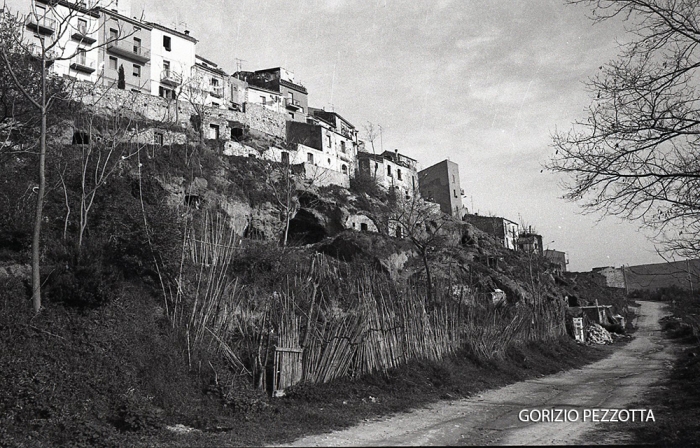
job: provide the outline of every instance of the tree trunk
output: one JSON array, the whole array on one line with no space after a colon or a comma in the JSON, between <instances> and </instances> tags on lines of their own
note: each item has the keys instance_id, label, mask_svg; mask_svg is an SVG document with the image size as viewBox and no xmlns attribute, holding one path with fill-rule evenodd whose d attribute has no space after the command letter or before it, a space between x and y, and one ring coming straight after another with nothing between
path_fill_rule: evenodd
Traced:
<instances>
[{"instance_id":1,"label":"tree trunk","mask_svg":"<svg viewBox=\"0 0 700 448\"><path fill-rule=\"evenodd\" d=\"M422 256L424 265L426 272L426 277L427 287L426 291L427 295L427 302L430 303L432 302L432 282L429 265L428 261L427 250L422 252Z\"/></svg>"},{"instance_id":2,"label":"tree trunk","mask_svg":"<svg viewBox=\"0 0 700 448\"><path fill-rule=\"evenodd\" d=\"M32 299L34 311L37 313L41 310L41 289L40 266L40 248L41 228L43 217L43 201L45 189L45 168L46 146L46 107L44 102L41 112L40 145L39 164L39 187L36 205L35 218L32 245ZM42 84L45 84L45 80L42 74Z\"/></svg>"}]
</instances>

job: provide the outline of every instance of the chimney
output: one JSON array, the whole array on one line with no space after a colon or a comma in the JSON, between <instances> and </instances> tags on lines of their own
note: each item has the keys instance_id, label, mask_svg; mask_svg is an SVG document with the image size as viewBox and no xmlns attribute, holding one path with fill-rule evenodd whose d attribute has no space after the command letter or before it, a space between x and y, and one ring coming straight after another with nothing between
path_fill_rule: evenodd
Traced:
<instances>
[{"instance_id":1,"label":"chimney","mask_svg":"<svg viewBox=\"0 0 700 448\"><path fill-rule=\"evenodd\" d=\"M395 149L395 162L398 162L399 159L398 154L398 149Z\"/></svg>"},{"instance_id":2,"label":"chimney","mask_svg":"<svg viewBox=\"0 0 700 448\"><path fill-rule=\"evenodd\" d=\"M190 31L188 30L186 30L184 31L185 35L189 35L188 36L190 35Z\"/></svg>"}]
</instances>

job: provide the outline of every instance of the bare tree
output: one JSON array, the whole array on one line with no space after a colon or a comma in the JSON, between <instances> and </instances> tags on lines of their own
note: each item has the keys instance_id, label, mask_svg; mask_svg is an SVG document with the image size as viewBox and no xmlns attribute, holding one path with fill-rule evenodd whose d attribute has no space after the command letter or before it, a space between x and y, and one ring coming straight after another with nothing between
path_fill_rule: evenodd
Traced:
<instances>
[{"instance_id":1,"label":"bare tree","mask_svg":"<svg viewBox=\"0 0 700 448\"><path fill-rule=\"evenodd\" d=\"M281 240L282 246L287 246L289 238L289 230L291 221L299 209L299 205L296 182L289 159L287 159L278 169L273 166L269 166L266 172L265 184L274 198L273 204L280 213L280 218L283 223L283 230Z\"/></svg>"},{"instance_id":2,"label":"bare tree","mask_svg":"<svg viewBox=\"0 0 700 448\"><path fill-rule=\"evenodd\" d=\"M617 59L600 68L600 72L586 83L592 99L586 119L574 123L572 131L555 133L552 141L557 152L547 166L551 170L568 175L565 198L580 202L586 210L638 221L656 232L656 240L669 252L687 256L697 255L699 250L700 218L700 102L698 88L700 61L700 4L692 1L658 0L574 0L569 3L591 6L595 22L616 18L625 19L633 39L623 46Z\"/></svg>"},{"instance_id":3,"label":"bare tree","mask_svg":"<svg viewBox=\"0 0 700 448\"><path fill-rule=\"evenodd\" d=\"M94 45L87 49L79 45L72 50L66 45L67 37L77 30L76 19L86 13L86 8L77 3L73 5L61 4L64 9L59 10L53 7L41 11L33 7L33 11L26 18L37 23L37 27L49 23L54 28L50 36L39 35L37 41L31 43L24 37L25 19L18 14L13 15L8 9L3 10L0 25L0 60L15 86L40 115L39 134L38 186L32 243L32 301L35 312L39 312L41 308L40 253L41 228L43 219L43 208L46 186L45 170L47 145L47 119L54 104L62 98L59 92L50 90L51 78L47 70L49 66L57 61L66 61L96 50L100 47L112 43L115 39ZM35 58L39 65L38 88L35 80L21 78L22 66L17 64L19 55ZM97 11L100 5L96 3L90 6L90 11ZM126 36L117 36L120 39Z\"/></svg>"},{"instance_id":4,"label":"bare tree","mask_svg":"<svg viewBox=\"0 0 700 448\"><path fill-rule=\"evenodd\" d=\"M432 300L432 278L429 259L431 253L447 245L448 241L455 236L457 231L452 217L446 215L441 212L438 204L425 201L418 195L407 197L397 195L395 206L391 209L388 221L390 226L394 231L392 236L408 238L416 249L423 263L426 274L426 292L428 301Z\"/></svg>"}]
</instances>

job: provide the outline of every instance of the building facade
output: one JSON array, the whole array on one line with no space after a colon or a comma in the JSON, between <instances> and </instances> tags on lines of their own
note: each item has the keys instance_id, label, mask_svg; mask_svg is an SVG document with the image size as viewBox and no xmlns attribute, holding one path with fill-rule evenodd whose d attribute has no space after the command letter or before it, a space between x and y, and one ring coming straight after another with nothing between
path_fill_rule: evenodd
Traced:
<instances>
[{"instance_id":1,"label":"building facade","mask_svg":"<svg viewBox=\"0 0 700 448\"><path fill-rule=\"evenodd\" d=\"M169 99L175 99L181 92L184 84L192 81L196 59L196 48L197 40L189 35L189 31L180 32L156 23L148 23L151 27L151 94Z\"/></svg>"},{"instance_id":2,"label":"building facade","mask_svg":"<svg viewBox=\"0 0 700 448\"><path fill-rule=\"evenodd\" d=\"M366 152L358 151L357 156L358 173L374 178L379 186L386 190L394 189L399 193L405 196L411 197L415 195L419 188L417 166L417 161L396 151L386 151L380 155L373 154Z\"/></svg>"},{"instance_id":3,"label":"building facade","mask_svg":"<svg viewBox=\"0 0 700 448\"><path fill-rule=\"evenodd\" d=\"M100 48L99 53L100 64L102 68L101 82L104 86L145 93L151 93L151 35L152 27L128 16L111 9L101 8L101 27L99 35ZM123 76L123 82L120 82L120 76Z\"/></svg>"},{"instance_id":4,"label":"building facade","mask_svg":"<svg viewBox=\"0 0 700 448\"><path fill-rule=\"evenodd\" d=\"M100 25L100 11L93 3L83 2L71 2L59 0L33 0L30 4L29 12L25 17L25 34L28 38L29 50L35 57L41 57L42 49L48 49L45 56L49 60L50 72L58 76L62 76L88 82L96 82L98 75L98 57L97 44Z\"/></svg>"},{"instance_id":5,"label":"building facade","mask_svg":"<svg viewBox=\"0 0 700 448\"><path fill-rule=\"evenodd\" d=\"M195 55L195 64L193 68L193 74L191 78L185 85L183 92L195 101L204 106L218 108L228 108L230 98L228 76L218 65L213 62L198 55Z\"/></svg>"},{"instance_id":6,"label":"building facade","mask_svg":"<svg viewBox=\"0 0 700 448\"><path fill-rule=\"evenodd\" d=\"M442 212L451 216L461 217L463 213L462 197L463 191L460 186L459 168L457 163L447 160L445 160L418 172L418 180L421 196L425 199L439 204Z\"/></svg>"},{"instance_id":7,"label":"building facade","mask_svg":"<svg viewBox=\"0 0 700 448\"><path fill-rule=\"evenodd\" d=\"M543 253L544 257L551 263L556 266L557 270L561 272L565 272L567 271L566 267L568 263L565 252L555 250L551 249L546 249Z\"/></svg>"},{"instance_id":8,"label":"building facade","mask_svg":"<svg viewBox=\"0 0 700 448\"><path fill-rule=\"evenodd\" d=\"M504 247L511 250L516 250L519 233L519 224L502 217L481 216L476 214L465 214L463 220L471 224L478 229L497 238Z\"/></svg>"},{"instance_id":9,"label":"building facade","mask_svg":"<svg viewBox=\"0 0 700 448\"><path fill-rule=\"evenodd\" d=\"M543 239L541 235L534 233L529 229L520 234L517 240L517 250L530 254L534 254L539 256L543 256Z\"/></svg>"},{"instance_id":10,"label":"building facade","mask_svg":"<svg viewBox=\"0 0 700 448\"><path fill-rule=\"evenodd\" d=\"M289 120L299 122L306 122L306 118L308 111L308 91L300 82L296 80L293 73L281 67L277 67L253 72L237 72L234 76L247 82L251 87L255 86L269 91L278 93L281 97L280 110L287 114Z\"/></svg>"}]
</instances>

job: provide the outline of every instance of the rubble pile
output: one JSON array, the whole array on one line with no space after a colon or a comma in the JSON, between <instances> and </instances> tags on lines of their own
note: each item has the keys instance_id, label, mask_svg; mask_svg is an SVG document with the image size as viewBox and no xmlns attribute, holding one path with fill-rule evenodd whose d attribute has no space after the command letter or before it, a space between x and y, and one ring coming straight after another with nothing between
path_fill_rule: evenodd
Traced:
<instances>
[{"instance_id":1,"label":"rubble pile","mask_svg":"<svg viewBox=\"0 0 700 448\"><path fill-rule=\"evenodd\" d=\"M612 344L613 340L609 332L597 323L595 323L587 327L586 332L586 342L590 344Z\"/></svg>"}]
</instances>

